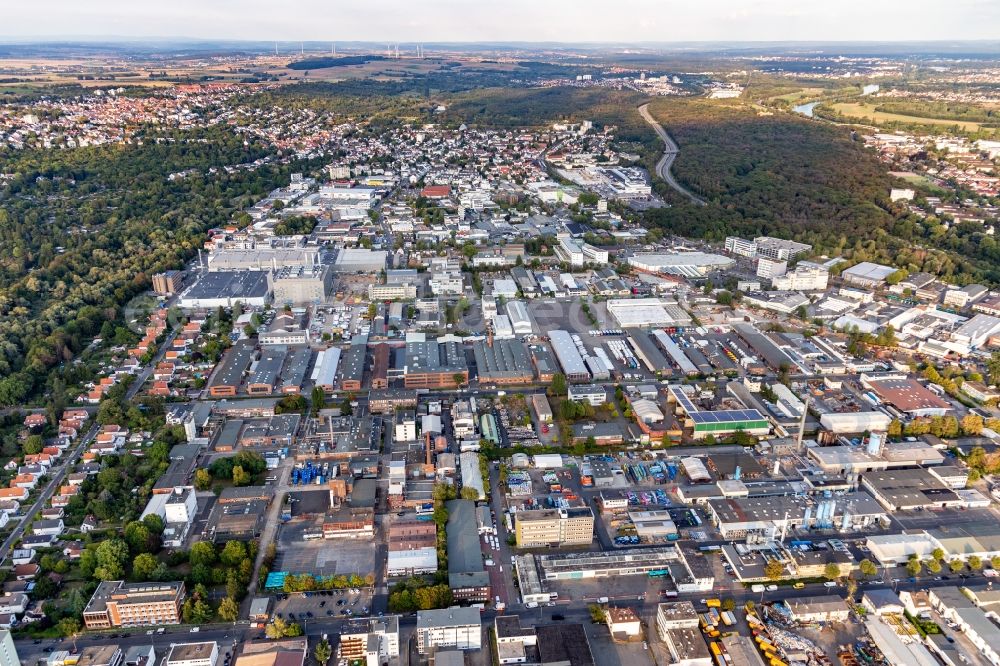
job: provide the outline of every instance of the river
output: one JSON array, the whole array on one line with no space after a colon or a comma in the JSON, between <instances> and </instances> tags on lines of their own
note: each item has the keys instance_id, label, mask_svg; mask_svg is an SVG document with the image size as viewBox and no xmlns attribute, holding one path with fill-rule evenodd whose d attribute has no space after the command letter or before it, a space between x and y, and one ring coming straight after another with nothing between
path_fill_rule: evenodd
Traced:
<instances>
[{"instance_id":1,"label":"river","mask_svg":"<svg viewBox=\"0 0 1000 666\"><path fill-rule=\"evenodd\" d=\"M793 111L800 114L810 118L814 116L813 110L820 102L812 102L806 104L800 105L793 107Z\"/></svg>"}]
</instances>

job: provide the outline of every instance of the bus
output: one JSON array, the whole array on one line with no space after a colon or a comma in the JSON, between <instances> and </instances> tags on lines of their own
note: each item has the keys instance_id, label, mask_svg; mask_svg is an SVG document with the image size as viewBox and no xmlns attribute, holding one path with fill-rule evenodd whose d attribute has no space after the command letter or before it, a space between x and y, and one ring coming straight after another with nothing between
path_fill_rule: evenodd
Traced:
<instances>
[{"instance_id":1,"label":"bus","mask_svg":"<svg viewBox=\"0 0 1000 666\"><path fill-rule=\"evenodd\" d=\"M648 572L648 576L652 578L661 577L665 577L670 575L668 569L659 569L653 570Z\"/></svg>"}]
</instances>

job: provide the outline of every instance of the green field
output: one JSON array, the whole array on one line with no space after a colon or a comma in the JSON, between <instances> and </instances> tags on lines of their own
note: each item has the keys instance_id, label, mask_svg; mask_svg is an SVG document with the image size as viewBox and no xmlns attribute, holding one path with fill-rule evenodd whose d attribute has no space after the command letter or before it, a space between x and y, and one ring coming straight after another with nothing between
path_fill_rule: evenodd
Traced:
<instances>
[{"instance_id":1,"label":"green field","mask_svg":"<svg viewBox=\"0 0 1000 666\"><path fill-rule=\"evenodd\" d=\"M833 110L844 116L870 122L877 124L893 122L951 127L957 127L966 132L979 132L982 124L975 122L926 118L876 111L874 105L863 103L837 103L830 106Z\"/></svg>"}]
</instances>

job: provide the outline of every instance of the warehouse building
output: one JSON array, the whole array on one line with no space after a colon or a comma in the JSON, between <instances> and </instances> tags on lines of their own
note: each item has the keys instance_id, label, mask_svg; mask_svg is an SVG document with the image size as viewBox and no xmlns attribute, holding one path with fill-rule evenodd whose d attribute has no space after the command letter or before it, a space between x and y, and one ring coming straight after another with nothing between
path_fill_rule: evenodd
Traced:
<instances>
[{"instance_id":1,"label":"warehouse building","mask_svg":"<svg viewBox=\"0 0 1000 666\"><path fill-rule=\"evenodd\" d=\"M691 317L676 303L656 298L640 298L636 299L612 299L607 301L607 308L608 312L622 328L643 327L688 328L691 324Z\"/></svg>"},{"instance_id":2,"label":"warehouse building","mask_svg":"<svg viewBox=\"0 0 1000 666\"><path fill-rule=\"evenodd\" d=\"M255 350L252 342L244 340L236 343L227 353L220 367L212 377L209 383L209 392L212 397L229 397L237 395L245 374L254 360Z\"/></svg>"},{"instance_id":3,"label":"warehouse building","mask_svg":"<svg viewBox=\"0 0 1000 666\"><path fill-rule=\"evenodd\" d=\"M869 262L861 262L845 270L841 274L842 279L849 284L866 288L875 288L881 286L889 276L896 272L894 268Z\"/></svg>"},{"instance_id":4,"label":"warehouse building","mask_svg":"<svg viewBox=\"0 0 1000 666\"><path fill-rule=\"evenodd\" d=\"M771 427L767 418L756 409L701 411L696 407L688 396L683 385L673 384L668 387L668 398L670 403L675 405L676 415L684 417L684 427L691 429L693 438L702 439L709 436L721 437L743 431L754 436L764 436L770 433Z\"/></svg>"},{"instance_id":5,"label":"warehouse building","mask_svg":"<svg viewBox=\"0 0 1000 666\"><path fill-rule=\"evenodd\" d=\"M341 352L339 348L333 347L318 352L316 362L311 377L314 386L321 387L326 393L332 393L335 389L336 385L335 380L340 360Z\"/></svg>"},{"instance_id":6,"label":"warehouse building","mask_svg":"<svg viewBox=\"0 0 1000 666\"><path fill-rule=\"evenodd\" d=\"M879 377L867 375L861 375L861 381L862 385L874 392L880 400L911 417L943 416L952 409L950 404L933 393L919 382L912 378L903 376Z\"/></svg>"},{"instance_id":7,"label":"warehouse building","mask_svg":"<svg viewBox=\"0 0 1000 666\"><path fill-rule=\"evenodd\" d=\"M421 342L410 342L406 344L405 352L404 383L405 388L453 388L468 381L469 371L462 348L457 342L438 343L435 339Z\"/></svg>"},{"instance_id":8,"label":"warehouse building","mask_svg":"<svg viewBox=\"0 0 1000 666\"><path fill-rule=\"evenodd\" d=\"M513 300L507 302L505 308L513 329L514 334L520 336L532 334L533 329L530 317L525 302Z\"/></svg>"},{"instance_id":9,"label":"warehouse building","mask_svg":"<svg viewBox=\"0 0 1000 666\"><path fill-rule=\"evenodd\" d=\"M376 274L385 269L386 265L387 251L356 248L344 248L339 250L332 271L339 273L359 273Z\"/></svg>"},{"instance_id":10,"label":"warehouse building","mask_svg":"<svg viewBox=\"0 0 1000 666\"><path fill-rule=\"evenodd\" d=\"M237 302L253 307L264 307L268 302L271 291L268 272L253 270L202 273L194 284L181 294L178 304L182 309L212 309L220 307L230 308Z\"/></svg>"},{"instance_id":11,"label":"warehouse building","mask_svg":"<svg viewBox=\"0 0 1000 666\"><path fill-rule=\"evenodd\" d=\"M449 585L456 600L478 602L488 601L491 597L490 579L483 562L483 557L475 502L463 499L456 499L446 503L448 511L448 519L446 527L448 561Z\"/></svg>"},{"instance_id":12,"label":"warehouse building","mask_svg":"<svg viewBox=\"0 0 1000 666\"><path fill-rule=\"evenodd\" d=\"M548 332L551 345L568 382L587 382L591 381L591 376L577 346L569 332L557 329Z\"/></svg>"},{"instance_id":13,"label":"warehouse building","mask_svg":"<svg viewBox=\"0 0 1000 666\"><path fill-rule=\"evenodd\" d=\"M667 254L647 253L636 254L628 258L628 263L636 269L652 273L661 273L692 278L702 277L713 271L727 269L735 265L735 261L728 257L700 252L683 252Z\"/></svg>"},{"instance_id":14,"label":"warehouse building","mask_svg":"<svg viewBox=\"0 0 1000 666\"><path fill-rule=\"evenodd\" d=\"M924 468L914 469L894 469L890 471L877 471L865 472L861 478L861 486L870 493L888 512L923 509L956 507L965 505L964 499Z\"/></svg>"},{"instance_id":15,"label":"warehouse building","mask_svg":"<svg viewBox=\"0 0 1000 666\"><path fill-rule=\"evenodd\" d=\"M347 391L356 391L362 388L367 352L367 341L363 338L355 338L343 359L342 368L341 389Z\"/></svg>"},{"instance_id":16,"label":"warehouse building","mask_svg":"<svg viewBox=\"0 0 1000 666\"><path fill-rule=\"evenodd\" d=\"M473 350L480 384L510 385L531 383L534 378L534 372L524 344L515 339L494 339L492 340L476 340L473 344Z\"/></svg>"}]
</instances>

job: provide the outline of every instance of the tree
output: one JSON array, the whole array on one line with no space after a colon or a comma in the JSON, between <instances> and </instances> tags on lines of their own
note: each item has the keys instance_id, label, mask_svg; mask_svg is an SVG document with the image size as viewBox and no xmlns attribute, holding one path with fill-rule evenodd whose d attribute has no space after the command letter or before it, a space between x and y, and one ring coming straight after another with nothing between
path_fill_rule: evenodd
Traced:
<instances>
[{"instance_id":1,"label":"tree","mask_svg":"<svg viewBox=\"0 0 1000 666\"><path fill-rule=\"evenodd\" d=\"M129 546L130 550L134 553L150 552L153 548L153 538L147 526L142 522L135 521L128 524L124 531L124 537Z\"/></svg>"},{"instance_id":2,"label":"tree","mask_svg":"<svg viewBox=\"0 0 1000 666\"><path fill-rule=\"evenodd\" d=\"M110 539L100 543L95 551L96 565L94 572L94 577L102 581L123 579L124 575L124 567L129 558L129 549L125 542L119 539Z\"/></svg>"},{"instance_id":3,"label":"tree","mask_svg":"<svg viewBox=\"0 0 1000 666\"><path fill-rule=\"evenodd\" d=\"M733 611L735 608L735 599L731 598L726 598L721 601L721 607L723 611Z\"/></svg>"},{"instance_id":4,"label":"tree","mask_svg":"<svg viewBox=\"0 0 1000 666\"><path fill-rule=\"evenodd\" d=\"M971 571L978 571L982 569L984 564L982 558L976 555L971 555L968 559L968 565Z\"/></svg>"},{"instance_id":5,"label":"tree","mask_svg":"<svg viewBox=\"0 0 1000 666\"><path fill-rule=\"evenodd\" d=\"M218 613L221 620L233 622L239 617L239 605L232 597L225 597L221 602L218 611Z\"/></svg>"},{"instance_id":6,"label":"tree","mask_svg":"<svg viewBox=\"0 0 1000 666\"><path fill-rule=\"evenodd\" d=\"M942 568L941 562L936 559L932 558L927 560L924 564L925 567L930 574L935 575L941 572Z\"/></svg>"},{"instance_id":7,"label":"tree","mask_svg":"<svg viewBox=\"0 0 1000 666\"><path fill-rule=\"evenodd\" d=\"M606 621L606 615L604 607L598 604L591 604L587 606L593 623L602 623Z\"/></svg>"},{"instance_id":8,"label":"tree","mask_svg":"<svg viewBox=\"0 0 1000 666\"><path fill-rule=\"evenodd\" d=\"M780 560L776 559L770 559L765 566L764 571L766 577L770 580L778 580L784 575L784 566Z\"/></svg>"},{"instance_id":9,"label":"tree","mask_svg":"<svg viewBox=\"0 0 1000 666\"><path fill-rule=\"evenodd\" d=\"M41 435L30 435L24 442L22 446L23 452L27 455L32 455L40 453L44 446L44 440Z\"/></svg>"},{"instance_id":10,"label":"tree","mask_svg":"<svg viewBox=\"0 0 1000 666\"><path fill-rule=\"evenodd\" d=\"M314 653L314 657L321 666L326 664L332 656L332 650L328 641L323 640L315 646Z\"/></svg>"},{"instance_id":11,"label":"tree","mask_svg":"<svg viewBox=\"0 0 1000 666\"><path fill-rule=\"evenodd\" d=\"M165 528L164 520L159 515L152 513L145 516L142 520L143 524L150 530L151 534L160 535L162 534Z\"/></svg>"},{"instance_id":12,"label":"tree","mask_svg":"<svg viewBox=\"0 0 1000 666\"><path fill-rule=\"evenodd\" d=\"M565 376L561 373L555 373L550 384L548 391L549 395L554 396L565 396L567 393L567 385Z\"/></svg>"},{"instance_id":13,"label":"tree","mask_svg":"<svg viewBox=\"0 0 1000 666\"><path fill-rule=\"evenodd\" d=\"M854 601L856 592L858 587L858 581L854 578L849 576L846 581L846 599L852 602Z\"/></svg>"},{"instance_id":14,"label":"tree","mask_svg":"<svg viewBox=\"0 0 1000 666\"><path fill-rule=\"evenodd\" d=\"M915 577L919 575L922 571L923 567L921 563L918 559L912 559L907 562L906 568L907 574L911 577Z\"/></svg>"},{"instance_id":15,"label":"tree","mask_svg":"<svg viewBox=\"0 0 1000 666\"><path fill-rule=\"evenodd\" d=\"M67 638L74 636L80 632L81 624L75 617L64 617L56 624L56 628L60 636Z\"/></svg>"},{"instance_id":16,"label":"tree","mask_svg":"<svg viewBox=\"0 0 1000 666\"><path fill-rule=\"evenodd\" d=\"M151 580L152 575L159 563L153 555L148 553L140 553L133 561L133 577L139 581L147 581Z\"/></svg>"},{"instance_id":17,"label":"tree","mask_svg":"<svg viewBox=\"0 0 1000 666\"><path fill-rule=\"evenodd\" d=\"M474 488L470 486L466 486L462 488L460 498L467 500L478 501L480 497L479 491Z\"/></svg>"},{"instance_id":18,"label":"tree","mask_svg":"<svg viewBox=\"0 0 1000 666\"><path fill-rule=\"evenodd\" d=\"M967 436L977 436L981 435L984 427L984 421L981 415L975 414L967 414L961 419L960 428L963 434Z\"/></svg>"},{"instance_id":19,"label":"tree","mask_svg":"<svg viewBox=\"0 0 1000 666\"><path fill-rule=\"evenodd\" d=\"M996 555L991 558L990 564L991 562L991 568L998 570L1000 570L1000 555Z\"/></svg>"},{"instance_id":20,"label":"tree","mask_svg":"<svg viewBox=\"0 0 1000 666\"><path fill-rule=\"evenodd\" d=\"M965 567L965 563L960 559L956 558L948 561L949 568L952 573L958 573L962 571Z\"/></svg>"},{"instance_id":21,"label":"tree","mask_svg":"<svg viewBox=\"0 0 1000 666\"><path fill-rule=\"evenodd\" d=\"M312 397L313 413L318 414L321 409L325 406L326 396L324 389L318 386L315 386L312 391Z\"/></svg>"},{"instance_id":22,"label":"tree","mask_svg":"<svg viewBox=\"0 0 1000 666\"><path fill-rule=\"evenodd\" d=\"M239 541L233 540L227 542L219 556L221 563L230 567L237 567L247 556L245 545Z\"/></svg>"},{"instance_id":23,"label":"tree","mask_svg":"<svg viewBox=\"0 0 1000 666\"><path fill-rule=\"evenodd\" d=\"M195 488L200 491L206 491L212 486L212 476L208 469L200 468L195 471L194 483Z\"/></svg>"},{"instance_id":24,"label":"tree","mask_svg":"<svg viewBox=\"0 0 1000 666\"><path fill-rule=\"evenodd\" d=\"M232 478L234 486L245 486L250 485L252 478L243 468L244 467L238 465L233 467Z\"/></svg>"},{"instance_id":25,"label":"tree","mask_svg":"<svg viewBox=\"0 0 1000 666\"><path fill-rule=\"evenodd\" d=\"M869 559L865 558L859 564L859 569L862 575L868 578L876 576L878 572L876 564Z\"/></svg>"},{"instance_id":26,"label":"tree","mask_svg":"<svg viewBox=\"0 0 1000 666\"><path fill-rule=\"evenodd\" d=\"M199 565L210 566L216 562L216 552L215 547L211 542L199 541L190 548L189 560L193 567Z\"/></svg>"},{"instance_id":27,"label":"tree","mask_svg":"<svg viewBox=\"0 0 1000 666\"><path fill-rule=\"evenodd\" d=\"M840 577L841 573L839 565L833 562L830 562L825 565L824 572L824 577L830 581L834 581Z\"/></svg>"},{"instance_id":28,"label":"tree","mask_svg":"<svg viewBox=\"0 0 1000 666\"><path fill-rule=\"evenodd\" d=\"M894 439L899 439L902 435L902 423L897 419L893 419L890 423L887 432L887 436Z\"/></svg>"},{"instance_id":29,"label":"tree","mask_svg":"<svg viewBox=\"0 0 1000 666\"><path fill-rule=\"evenodd\" d=\"M931 557L938 562L942 561L945 557L945 553L943 549L939 548L932 549Z\"/></svg>"}]
</instances>

